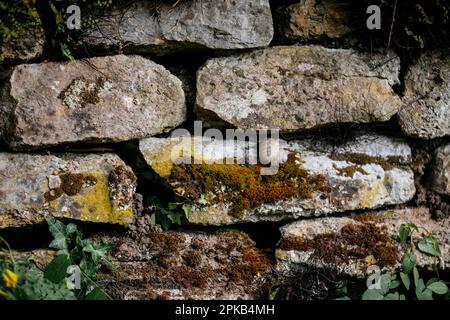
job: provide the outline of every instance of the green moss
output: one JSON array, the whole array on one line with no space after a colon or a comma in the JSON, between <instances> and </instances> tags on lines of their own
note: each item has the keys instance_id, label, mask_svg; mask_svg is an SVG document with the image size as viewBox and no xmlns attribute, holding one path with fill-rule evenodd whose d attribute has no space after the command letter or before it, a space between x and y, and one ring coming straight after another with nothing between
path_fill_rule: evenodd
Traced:
<instances>
[{"instance_id":1,"label":"green moss","mask_svg":"<svg viewBox=\"0 0 450 320\"><path fill-rule=\"evenodd\" d=\"M281 164L277 174L268 176L260 175L261 165L219 164L206 164L180 165L174 166L168 179L171 184L183 190L183 195L195 202L205 196L213 194L215 199L210 200L215 203L224 202L232 202L231 215L237 218L241 217L246 210L258 207L265 203L275 203L281 200L293 198L311 198L316 191L329 193L330 189L324 175L311 175L299 166L296 153L290 153L286 162Z\"/></svg>"}]
</instances>

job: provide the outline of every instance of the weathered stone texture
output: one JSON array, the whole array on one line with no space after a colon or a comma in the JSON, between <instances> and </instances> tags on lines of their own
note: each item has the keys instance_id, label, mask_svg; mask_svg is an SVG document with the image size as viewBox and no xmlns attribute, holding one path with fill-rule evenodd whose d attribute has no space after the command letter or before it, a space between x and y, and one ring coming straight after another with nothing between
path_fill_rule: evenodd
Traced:
<instances>
[{"instance_id":1,"label":"weathered stone texture","mask_svg":"<svg viewBox=\"0 0 450 320\"><path fill-rule=\"evenodd\" d=\"M60 156L0 153L0 228L24 226L43 222L46 216L50 216L96 222L127 224L132 222L137 182L134 174L118 156L112 154L86 155L65 154Z\"/></svg>"},{"instance_id":2,"label":"weathered stone texture","mask_svg":"<svg viewBox=\"0 0 450 320\"><path fill-rule=\"evenodd\" d=\"M13 149L24 149L46 147L65 143L82 142L98 143L122 141L147 137L167 131L183 122L186 116L185 97L182 88L181 81L163 67L149 60L139 56L130 56L118 55L77 61L73 63L48 63L21 65L15 67L9 80L3 90L0 108L0 135Z\"/></svg>"},{"instance_id":3,"label":"weathered stone texture","mask_svg":"<svg viewBox=\"0 0 450 320\"><path fill-rule=\"evenodd\" d=\"M247 54L211 59L198 71L196 110L202 120L215 121L219 120L236 127L244 129L279 129L286 132L320 127L332 123L366 123L389 120L397 112L401 105L400 99L393 90L392 86L399 83L400 60L394 53L388 53L387 55L358 53L352 50L336 49L329 49L317 46L284 46L261 50Z\"/></svg>"},{"instance_id":4,"label":"weathered stone texture","mask_svg":"<svg viewBox=\"0 0 450 320\"><path fill-rule=\"evenodd\" d=\"M272 16L268 0L241 0L231 1L196 0L192 1L183 1L174 6L170 3L166 3L159 1L136 1L126 8L120 7L111 11L98 23L98 27L89 32L84 39L85 44L103 47L119 47L125 50L129 47L145 51L159 52L177 49L186 49L190 47L218 49L238 49L268 46L273 36Z\"/></svg>"}]
</instances>

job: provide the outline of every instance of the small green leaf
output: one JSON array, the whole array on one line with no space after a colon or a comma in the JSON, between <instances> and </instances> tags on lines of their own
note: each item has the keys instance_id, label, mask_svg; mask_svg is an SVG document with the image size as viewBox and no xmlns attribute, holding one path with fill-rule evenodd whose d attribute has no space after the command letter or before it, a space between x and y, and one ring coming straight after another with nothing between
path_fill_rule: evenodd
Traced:
<instances>
[{"instance_id":1,"label":"small green leaf","mask_svg":"<svg viewBox=\"0 0 450 320\"><path fill-rule=\"evenodd\" d=\"M409 275L402 272L400 272L400 277L402 281L402 282L407 290L409 290L410 286L410 280Z\"/></svg>"},{"instance_id":2,"label":"small green leaf","mask_svg":"<svg viewBox=\"0 0 450 320\"><path fill-rule=\"evenodd\" d=\"M408 274L412 271L416 264L417 259L415 254L410 250L404 255L404 256L402 260L402 268L404 273Z\"/></svg>"},{"instance_id":3,"label":"small green leaf","mask_svg":"<svg viewBox=\"0 0 450 320\"><path fill-rule=\"evenodd\" d=\"M110 300L110 299L103 290L98 287L95 287L85 298L84 300Z\"/></svg>"},{"instance_id":4,"label":"small green leaf","mask_svg":"<svg viewBox=\"0 0 450 320\"><path fill-rule=\"evenodd\" d=\"M387 294L384 298L384 300L399 300L400 298L400 296L398 292L394 292L396 293L391 293Z\"/></svg>"},{"instance_id":5,"label":"small green leaf","mask_svg":"<svg viewBox=\"0 0 450 320\"><path fill-rule=\"evenodd\" d=\"M66 255L57 255L49 264L46 268L44 273L44 277L54 283L59 283L64 279L67 277L67 270L68 268L71 264L69 257Z\"/></svg>"},{"instance_id":6,"label":"small green leaf","mask_svg":"<svg viewBox=\"0 0 450 320\"><path fill-rule=\"evenodd\" d=\"M427 286L428 289L437 294L442 295L446 294L449 290L446 284L442 281L437 281L439 282L434 282Z\"/></svg>"},{"instance_id":7,"label":"small green leaf","mask_svg":"<svg viewBox=\"0 0 450 320\"><path fill-rule=\"evenodd\" d=\"M423 283L423 280L421 279L419 277L419 273L417 268L415 267L414 266L413 271L414 284L416 288L419 287L420 283L420 280L422 280ZM424 284L422 290L425 287Z\"/></svg>"},{"instance_id":8,"label":"small green leaf","mask_svg":"<svg viewBox=\"0 0 450 320\"><path fill-rule=\"evenodd\" d=\"M183 204L182 209L184 213L186 218L189 219L189 216L192 209L192 205L188 204Z\"/></svg>"},{"instance_id":9,"label":"small green leaf","mask_svg":"<svg viewBox=\"0 0 450 320\"><path fill-rule=\"evenodd\" d=\"M381 290L375 289L369 289L365 291L362 297L362 300L383 300L384 297L380 291Z\"/></svg>"},{"instance_id":10,"label":"small green leaf","mask_svg":"<svg viewBox=\"0 0 450 320\"><path fill-rule=\"evenodd\" d=\"M380 282L381 289L380 291L382 295L388 293L392 279L392 275L390 273L386 273L381 275Z\"/></svg>"},{"instance_id":11,"label":"small green leaf","mask_svg":"<svg viewBox=\"0 0 450 320\"><path fill-rule=\"evenodd\" d=\"M389 286L389 289L395 289L399 287L401 283L402 282L398 280L395 280L391 281L391 282Z\"/></svg>"},{"instance_id":12,"label":"small green leaf","mask_svg":"<svg viewBox=\"0 0 450 320\"><path fill-rule=\"evenodd\" d=\"M422 252L428 255L435 256L439 256L442 254L441 253L438 241L432 236L430 235L425 237L418 242L418 249Z\"/></svg>"},{"instance_id":13,"label":"small green leaf","mask_svg":"<svg viewBox=\"0 0 450 320\"><path fill-rule=\"evenodd\" d=\"M412 223L405 223L407 224L402 224L400 227L400 233L399 231L400 241L401 243L405 243L411 235L414 230L417 231L418 229L416 225Z\"/></svg>"}]
</instances>

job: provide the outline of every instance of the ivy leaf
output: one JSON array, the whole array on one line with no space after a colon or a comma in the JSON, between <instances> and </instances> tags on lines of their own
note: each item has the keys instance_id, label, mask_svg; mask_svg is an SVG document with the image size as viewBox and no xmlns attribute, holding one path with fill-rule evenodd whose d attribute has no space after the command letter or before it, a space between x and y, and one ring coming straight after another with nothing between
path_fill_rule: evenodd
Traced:
<instances>
[{"instance_id":1,"label":"ivy leaf","mask_svg":"<svg viewBox=\"0 0 450 320\"><path fill-rule=\"evenodd\" d=\"M410 250L404 255L404 256L402 260L402 268L404 273L408 274L412 271L416 264L417 259L415 254Z\"/></svg>"},{"instance_id":2,"label":"ivy leaf","mask_svg":"<svg viewBox=\"0 0 450 320\"><path fill-rule=\"evenodd\" d=\"M59 249L61 252L58 253L67 253L68 251L68 246L66 236L66 226L61 222L53 218L47 218L46 220L48 224L50 233L51 233L54 238L50 244L49 246L50 248Z\"/></svg>"},{"instance_id":3,"label":"ivy leaf","mask_svg":"<svg viewBox=\"0 0 450 320\"><path fill-rule=\"evenodd\" d=\"M184 213L186 218L189 219L189 216L192 209L192 205L188 204L183 204L182 209Z\"/></svg>"},{"instance_id":4,"label":"ivy leaf","mask_svg":"<svg viewBox=\"0 0 450 320\"><path fill-rule=\"evenodd\" d=\"M414 266L413 271L414 284L416 288L419 287L420 283L420 279L421 280L423 284L423 280L422 279L419 278L419 273L417 268L415 267ZM423 287L425 287L424 285Z\"/></svg>"},{"instance_id":5,"label":"ivy leaf","mask_svg":"<svg viewBox=\"0 0 450 320\"><path fill-rule=\"evenodd\" d=\"M369 289L365 291L362 297L362 300L383 300L384 297L379 289Z\"/></svg>"},{"instance_id":6,"label":"ivy leaf","mask_svg":"<svg viewBox=\"0 0 450 320\"><path fill-rule=\"evenodd\" d=\"M44 275L44 277L54 283L59 283L67 277L67 270L68 268L71 264L69 256L65 254L60 254L62 255L57 255L48 265L45 270Z\"/></svg>"},{"instance_id":7,"label":"ivy leaf","mask_svg":"<svg viewBox=\"0 0 450 320\"><path fill-rule=\"evenodd\" d=\"M402 282L398 280L395 280L391 281L391 282L389 286L389 289L395 289L399 287Z\"/></svg>"},{"instance_id":8,"label":"ivy leaf","mask_svg":"<svg viewBox=\"0 0 450 320\"><path fill-rule=\"evenodd\" d=\"M422 252L428 255L434 256L438 256L437 257L441 255L441 253L438 241L432 236L430 235L425 237L418 242L418 249Z\"/></svg>"},{"instance_id":9,"label":"ivy leaf","mask_svg":"<svg viewBox=\"0 0 450 320\"><path fill-rule=\"evenodd\" d=\"M84 300L110 300L110 299L107 295L101 288L97 287L95 287L85 298Z\"/></svg>"},{"instance_id":10,"label":"ivy leaf","mask_svg":"<svg viewBox=\"0 0 450 320\"><path fill-rule=\"evenodd\" d=\"M399 300L400 298L400 296L398 292L394 292L396 293L391 293L387 294L384 298L384 300Z\"/></svg>"},{"instance_id":11,"label":"ivy leaf","mask_svg":"<svg viewBox=\"0 0 450 320\"><path fill-rule=\"evenodd\" d=\"M436 281L438 282L434 282L427 286L427 290L428 289L437 294L442 295L446 294L449 290L446 284L442 281Z\"/></svg>"},{"instance_id":12,"label":"ivy leaf","mask_svg":"<svg viewBox=\"0 0 450 320\"><path fill-rule=\"evenodd\" d=\"M408 274L401 272L400 273L400 277L402 281L402 282L407 290L409 290L410 286L410 279Z\"/></svg>"},{"instance_id":13,"label":"ivy leaf","mask_svg":"<svg viewBox=\"0 0 450 320\"><path fill-rule=\"evenodd\" d=\"M116 267L108 257L108 253L112 247L110 244L102 243L94 245L90 243L85 247L83 248L83 252L85 252L90 253L93 261L97 266L100 266L101 261L111 269L114 270Z\"/></svg>"},{"instance_id":14,"label":"ivy leaf","mask_svg":"<svg viewBox=\"0 0 450 320\"><path fill-rule=\"evenodd\" d=\"M400 233L399 231L400 241L401 243L405 243L407 240L411 235L414 230L416 230L417 232L418 229L416 225L412 223L408 223L406 224L402 224L400 227Z\"/></svg>"},{"instance_id":15,"label":"ivy leaf","mask_svg":"<svg viewBox=\"0 0 450 320\"><path fill-rule=\"evenodd\" d=\"M172 212L167 215L167 216L172 223L179 225L181 225L181 214L180 214L177 212Z\"/></svg>"}]
</instances>

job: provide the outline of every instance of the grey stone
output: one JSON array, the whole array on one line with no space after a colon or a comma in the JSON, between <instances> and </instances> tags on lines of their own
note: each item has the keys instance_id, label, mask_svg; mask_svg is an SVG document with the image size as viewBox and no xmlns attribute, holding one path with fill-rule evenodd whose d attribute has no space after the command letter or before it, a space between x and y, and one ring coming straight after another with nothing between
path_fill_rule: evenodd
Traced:
<instances>
[{"instance_id":1,"label":"grey stone","mask_svg":"<svg viewBox=\"0 0 450 320\"><path fill-rule=\"evenodd\" d=\"M135 203L136 177L129 167L117 156L112 154L84 155L65 154L60 156L23 154L17 153L0 153L0 228L24 226L43 222L45 218L49 216L74 219L93 222L127 224L132 222ZM59 186L53 182L60 179Z\"/></svg>"},{"instance_id":2,"label":"grey stone","mask_svg":"<svg viewBox=\"0 0 450 320\"><path fill-rule=\"evenodd\" d=\"M450 196L450 143L439 148L435 152L434 159L434 163L432 169L432 188L434 191L444 195Z\"/></svg>"},{"instance_id":3,"label":"grey stone","mask_svg":"<svg viewBox=\"0 0 450 320\"><path fill-rule=\"evenodd\" d=\"M186 106L181 81L160 65L142 57L118 55L63 63L51 62L16 66L3 90L0 108L0 136L13 149L30 149L57 145L65 143L82 142L97 143L122 141L147 137L165 132L182 123L186 117Z\"/></svg>"},{"instance_id":4,"label":"grey stone","mask_svg":"<svg viewBox=\"0 0 450 320\"><path fill-rule=\"evenodd\" d=\"M37 58L42 55L44 49L45 41L45 35L44 31L42 27L34 27L24 31L17 36L13 39L3 43L0 49L0 61L12 61L16 62L19 61L23 62L31 60Z\"/></svg>"},{"instance_id":5,"label":"grey stone","mask_svg":"<svg viewBox=\"0 0 450 320\"><path fill-rule=\"evenodd\" d=\"M211 59L198 71L196 109L198 117L219 126L221 121L241 129L278 129L287 132L315 128L332 123L368 123L388 120L397 112L401 105L401 101L391 87L399 82L400 60L395 54L367 54L345 49L329 49L317 46L284 46L261 50L246 54Z\"/></svg>"},{"instance_id":6,"label":"grey stone","mask_svg":"<svg viewBox=\"0 0 450 320\"><path fill-rule=\"evenodd\" d=\"M423 54L407 73L405 82L406 90L404 98L404 105L400 111L398 116L400 125L406 134L416 138L429 139L450 135L450 57L440 52L436 51Z\"/></svg>"},{"instance_id":7,"label":"grey stone","mask_svg":"<svg viewBox=\"0 0 450 320\"><path fill-rule=\"evenodd\" d=\"M416 249L417 263L418 267L432 270L437 262L439 270L449 268L450 246L450 239L448 235L448 221L435 222L427 208L409 208L400 210L372 212L363 214L355 214L349 217L333 217L296 221L281 228L281 239L276 250L277 270L283 273L295 272L302 269L321 268L333 269L340 274L359 277L367 277L366 270L371 266L378 266L380 271L394 271L400 269L402 257L408 247L401 244L398 237L400 226L406 223L413 223L420 229L414 234L415 239L431 234L439 241L442 257L438 261L433 257L427 256ZM379 243L374 244L378 238Z\"/></svg>"},{"instance_id":8,"label":"grey stone","mask_svg":"<svg viewBox=\"0 0 450 320\"><path fill-rule=\"evenodd\" d=\"M194 0L178 2L176 6L159 1L137 1L125 8L121 7L114 9L98 22L98 26L89 32L84 39L84 43L104 48L117 47L124 50L135 49L149 52L158 52L192 47L218 49L239 49L268 46L273 36L272 16L268 0L240 0L232 1Z\"/></svg>"},{"instance_id":9,"label":"grey stone","mask_svg":"<svg viewBox=\"0 0 450 320\"><path fill-rule=\"evenodd\" d=\"M243 222L277 221L302 217L317 216L352 210L371 209L389 205L405 203L415 195L414 176L408 165L411 160L411 149L403 141L378 135L359 135L356 140L335 148L329 142L312 139L295 140L288 143L282 140L275 143L270 141L259 148L268 148L272 159L279 160L281 164L277 174L263 183L257 184L250 181L259 181L261 172L259 167L249 160L258 159L257 144L238 141L235 146L226 144L223 149L223 141L185 137L168 139L162 138L151 138L140 141L140 150L147 162L173 189L180 196L193 203L193 208L188 218L190 223L206 225L222 225ZM280 192L285 193L290 183L294 183L295 187L291 185L294 195L277 196L270 193L278 187L276 182L265 192L259 189L254 196L270 199L240 208L255 190L249 189L251 185L264 189L264 184L274 180L280 178ZM213 178L212 190L206 190L203 185L208 176L215 173L225 178ZM233 181L233 176L242 178L240 191L226 183L227 179ZM300 171L296 178L286 173L296 167ZM198 165L185 164L192 156ZM295 190L311 190L308 192L297 194ZM203 170L201 174L194 174L192 170ZM227 158L229 163L239 164L222 164Z\"/></svg>"}]
</instances>

